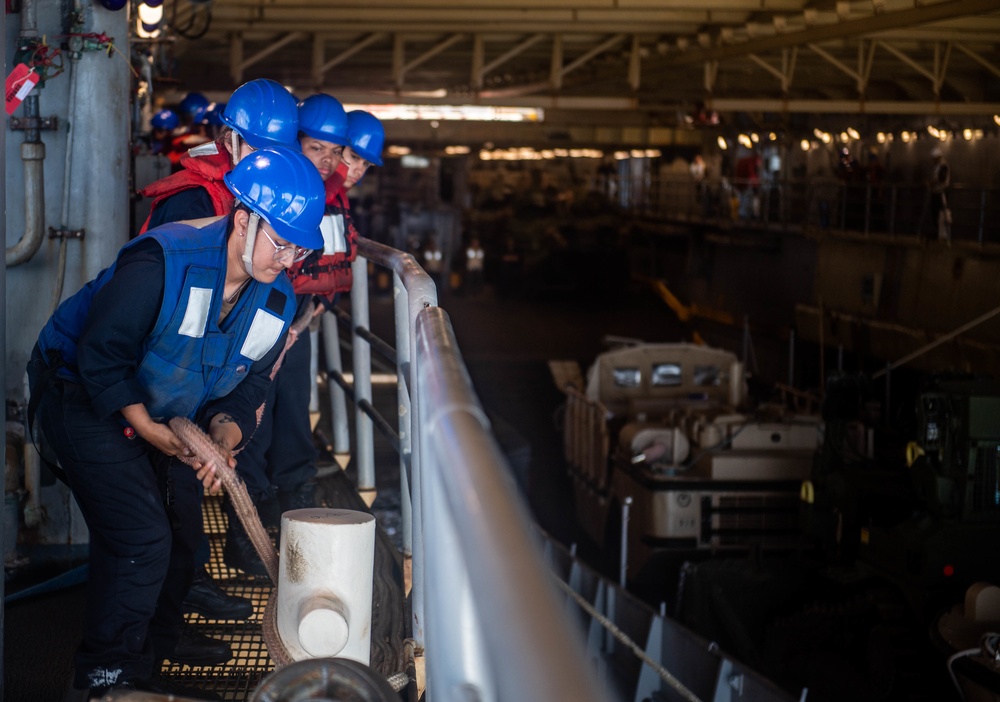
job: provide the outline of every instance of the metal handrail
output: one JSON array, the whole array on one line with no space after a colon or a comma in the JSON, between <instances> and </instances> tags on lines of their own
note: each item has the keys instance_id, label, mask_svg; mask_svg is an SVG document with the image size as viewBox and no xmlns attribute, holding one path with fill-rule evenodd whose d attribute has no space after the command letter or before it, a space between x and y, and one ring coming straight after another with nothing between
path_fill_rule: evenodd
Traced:
<instances>
[{"instance_id":1,"label":"metal handrail","mask_svg":"<svg viewBox=\"0 0 1000 702\"><path fill-rule=\"evenodd\" d=\"M779 231L798 230L816 234L844 232L866 236L887 236L916 240L937 238L937 223L931 221L928 189L922 184L891 182L871 183L842 181L829 174L826 178L765 180L750 182L739 179L717 177L697 182L686 175L653 177L639 189L632 192L623 205L626 210L645 217L672 219L683 221L706 221ZM949 204L953 217L951 240L973 242L982 245L1000 245L1000 189L953 182L949 189ZM736 205L740 194L751 190L756 194L757 202L752 214Z\"/></svg>"},{"instance_id":2,"label":"metal handrail","mask_svg":"<svg viewBox=\"0 0 1000 702\"><path fill-rule=\"evenodd\" d=\"M428 700L471 699L488 702L570 699L585 702L612 699L588 667L581 634L574 628L553 587L539 544L530 529L530 513L510 480L512 475L472 386L446 313L438 307L435 284L410 255L363 238L359 243L351 295L355 405L371 402L368 262L393 270L404 554L412 554L412 637L425 651ZM360 489L374 489L372 418L356 408L356 443L354 453ZM325 314L323 328L328 364L339 372L339 343L334 315ZM336 391L344 391L331 382L331 402Z\"/></svg>"}]
</instances>

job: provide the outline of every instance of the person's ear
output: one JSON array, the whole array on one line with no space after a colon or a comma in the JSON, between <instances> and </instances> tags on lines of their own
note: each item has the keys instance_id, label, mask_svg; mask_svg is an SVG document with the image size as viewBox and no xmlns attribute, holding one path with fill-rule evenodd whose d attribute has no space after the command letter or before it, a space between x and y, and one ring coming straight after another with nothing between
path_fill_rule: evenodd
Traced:
<instances>
[{"instance_id":1,"label":"person's ear","mask_svg":"<svg viewBox=\"0 0 1000 702\"><path fill-rule=\"evenodd\" d=\"M241 237L245 237L246 235L249 219L249 213L246 211L241 209L237 209L234 214L234 233Z\"/></svg>"}]
</instances>

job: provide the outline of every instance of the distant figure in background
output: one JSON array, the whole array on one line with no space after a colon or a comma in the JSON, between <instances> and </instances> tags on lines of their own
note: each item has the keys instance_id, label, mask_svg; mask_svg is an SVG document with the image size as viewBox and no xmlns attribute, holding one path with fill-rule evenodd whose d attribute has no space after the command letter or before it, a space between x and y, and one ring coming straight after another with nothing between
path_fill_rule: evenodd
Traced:
<instances>
[{"instance_id":1,"label":"distant figure in background","mask_svg":"<svg viewBox=\"0 0 1000 702\"><path fill-rule=\"evenodd\" d=\"M179 126L180 120L177 114L169 109L162 109L155 113L150 121L151 133L140 141L147 147L149 153L156 155L165 154L170 148L173 130Z\"/></svg>"},{"instance_id":2,"label":"distant figure in background","mask_svg":"<svg viewBox=\"0 0 1000 702\"><path fill-rule=\"evenodd\" d=\"M836 208L841 186L840 181L834 177L826 166L820 166L811 182L812 194L813 201L815 202L819 225L822 230L829 230L831 223L831 215Z\"/></svg>"},{"instance_id":3,"label":"distant figure in background","mask_svg":"<svg viewBox=\"0 0 1000 702\"><path fill-rule=\"evenodd\" d=\"M931 221L936 223L939 241L950 241L952 214L948 203L947 192L950 185L950 168L943 156L943 150L939 147L935 147L931 152L933 163L932 173L928 185L930 200Z\"/></svg>"},{"instance_id":4,"label":"distant figure in background","mask_svg":"<svg viewBox=\"0 0 1000 702\"><path fill-rule=\"evenodd\" d=\"M484 263L485 253L483 248L480 243L478 238L474 237L470 240L469 245L466 250L466 289L471 296L480 293L483 287L484 271Z\"/></svg>"},{"instance_id":5,"label":"distant figure in background","mask_svg":"<svg viewBox=\"0 0 1000 702\"><path fill-rule=\"evenodd\" d=\"M759 214L759 200L757 202L759 181L760 157L755 151L749 151L738 159L735 166L734 183L739 201L738 215L741 220L748 220Z\"/></svg>"},{"instance_id":6,"label":"distant figure in background","mask_svg":"<svg viewBox=\"0 0 1000 702\"><path fill-rule=\"evenodd\" d=\"M706 181L707 170L707 166L701 154L696 154L693 159L689 168L691 177L694 184L694 196L696 211L702 216L706 216L708 209L708 193Z\"/></svg>"},{"instance_id":7,"label":"distant figure in background","mask_svg":"<svg viewBox=\"0 0 1000 702\"><path fill-rule=\"evenodd\" d=\"M206 136L208 141L214 141L218 136L225 123L222 121L222 115L227 103L221 103L213 102L207 108L201 118L199 123Z\"/></svg>"},{"instance_id":8,"label":"distant figure in background","mask_svg":"<svg viewBox=\"0 0 1000 702\"><path fill-rule=\"evenodd\" d=\"M196 147L211 140L202 122L211 102L201 93L189 92L178 105L177 109L181 122L181 128L174 134L168 156L171 160L175 171L180 168L179 162L189 149Z\"/></svg>"}]
</instances>

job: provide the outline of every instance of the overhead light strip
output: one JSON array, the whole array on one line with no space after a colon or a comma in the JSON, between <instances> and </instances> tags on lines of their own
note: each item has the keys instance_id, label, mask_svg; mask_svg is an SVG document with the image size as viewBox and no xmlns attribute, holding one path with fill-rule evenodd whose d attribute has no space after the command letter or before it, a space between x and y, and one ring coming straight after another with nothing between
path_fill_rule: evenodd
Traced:
<instances>
[{"instance_id":1,"label":"overhead light strip","mask_svg":"<svg viewBox=\"0 0 1000 702\"><path fill-rule=\"evenodd\" d=\"M518 122L540 122L544 120L544 112L543 108L499 107L476 105L451 105L349 104L344 107L348 110L366 110L381 120L485 121Z\"/></svg>"}]
</instances>

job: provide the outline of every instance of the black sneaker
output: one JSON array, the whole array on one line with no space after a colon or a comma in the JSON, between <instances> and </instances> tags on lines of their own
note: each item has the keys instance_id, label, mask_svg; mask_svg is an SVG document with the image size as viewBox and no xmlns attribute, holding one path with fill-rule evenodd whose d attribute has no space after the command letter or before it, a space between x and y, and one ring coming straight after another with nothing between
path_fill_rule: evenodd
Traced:
<instances>
[{"instance_id":1,"label":"black sneaker","mask_svg":"<svg viewBox=\"0 0 1000 702\"><path fill-rule=\"evenodd\" d=\"M244 531L241 523L227 528L226 541L223 553L223 559L227 566L240 570L247 574L264 576L268 575L267 569L257 553L251 541Z\"/></svg>"},{"instance_id":2,"label":"black sneaker","mask_svg":"<svg viewBox=\"0 0 1000 702\"><path fill-rule=\"evenodd\" d=\"M221 701L222 697L214 693L167 681L160 679L155 680L133 680L123 681L115 685L90 688L87 700L103 700L113 692L122 691L135 691L150 692L173 697L196 700Z\"/></svg>"},{"instance_id":3,"label":"black sneaker","mask_svg":"<svg viewBox=\"0 0 1000 702\"><path fill-rule=\"evenodd\" d=\"M219 665L232 659L233 655L230 646L226 642L200 634L192 625L184 624L181 628L180 638L173 652L169 657L170 662L195 666L210 666Z\"/></svg>"},{"instance_id":4,"label":"black sneaker","mask_svg":"<svg viewBox=\"0 0 1000 702\"><path fill-rule=\"evenodd\" d=\"M183 612L188 613L196 613L208 619L221 620L244 620L250 618L254 611L252 601L246 598L229 595L214 581L205 568L197 568L190 588L183 602Z\"/></svg>"}]
</instances>

